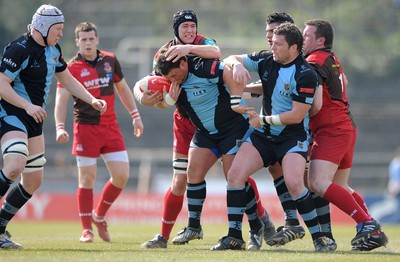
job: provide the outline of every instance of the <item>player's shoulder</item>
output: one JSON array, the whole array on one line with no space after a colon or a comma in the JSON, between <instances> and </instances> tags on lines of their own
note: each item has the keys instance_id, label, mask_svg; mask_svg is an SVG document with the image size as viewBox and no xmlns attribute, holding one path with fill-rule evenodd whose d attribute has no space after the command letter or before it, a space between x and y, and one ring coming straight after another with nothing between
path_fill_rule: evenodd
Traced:
<instances>
[{"instance_id":1,"label":"player's shoulder","mask_svg":"<svg viewBox=\"0 0 400 262\"><path fill-rule=\"evenodd\" d=\"M254 52L253 52L249 54L248 55L249 58L256 61L258 60L265 59L272 59L272 52L268 50L260 50L262 51Z\"/></svg>"},{"instance_id":2,"label":"player's shoulder","mask_svg":"<svg viewBox=\"0 0 400 262\"><path fill-rule=\"evenodd\" d=\"M323 64L326 59L331 56L331 52L329 52L326 50L317 50L313 52L306 57L307 62L312 63L314 63Z\"/></svg>"},{"instance_id":3,"label":"player's shoulder","mask_svg":"<svg viewBox=\"0 0 400 262\"><path fill-rule=\"evenodd\" d=\"M98 50L99 54L99 56L105 57L109 57L114 58L117 56L115 54L109 51L103 50Z\"/></svg>"},{"instance_id":4,"label":"player's shoulder","mask_svg":"<svg viewBox=\"0 0 400 262\"><path fill-rule=\"evenodd\" d=\"M33 39L26 34L23 34L17 38L7 44L4 51L9 53L13 53L21 55L26 54L26 55L30 53L35 49L34 47L38 45Z\"/></svg>"},{"instance_id":5,"label":"player's shoulder","mask_svg":"<svg viewBox=\"0 0 400 262\"><path fill-rule=\"evenodd\" d=\"M216 46L217 44L217 42L212 38L210 38L200 34L197 34L195 39L193 43L193 44L198 45L211 45Z\"/></svg>"}]
</instances>

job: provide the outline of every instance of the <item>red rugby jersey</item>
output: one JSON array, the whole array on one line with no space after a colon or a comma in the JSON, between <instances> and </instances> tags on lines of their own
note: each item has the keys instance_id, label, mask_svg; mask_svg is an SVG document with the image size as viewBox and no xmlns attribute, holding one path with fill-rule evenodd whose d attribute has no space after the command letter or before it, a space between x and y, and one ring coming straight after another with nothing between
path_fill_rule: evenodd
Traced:
<instances>
[{"instance_id":1,"label":"red rugby jersey","mask_svg":"<svg viewBox=\"0 0 400 262\"><path fill-rule=\"evenodd\" d=\"M114 88L114 83L121 81L124 78L120 64L115 55L109 52L101 50L98 50L98 56L96 62L90 62L85 61L80 53L77 53L68 63L68 68L72 75L96 98L105 100L107 103L107 111L102 115L89 104L73 96L74 100L74 121L83 124L104 125L116 123L116 116L114 108L115 97ZM56 87L63 88L63 87L59 82Z\"/></svg>"},{"instance_id":2,"label":"red rugby jersey","mask_svg":"<svg viewBox=\"0 0 400 262\"><path fill-rule=\"evenodd\" d=\"M351 113L350 114L348 100L346 96L346 83L345 83L343 70L341 65L335 54L329 50L325 49L315 51L305 58L316 69L318 77L318 81L323 87L323 102L321 110L314 116L310 118L309 126L312 132L316 132L317 128L328 127L334 127L342 129L347 129L351 130L355 128Z\"/></svg>"}]
</instances>

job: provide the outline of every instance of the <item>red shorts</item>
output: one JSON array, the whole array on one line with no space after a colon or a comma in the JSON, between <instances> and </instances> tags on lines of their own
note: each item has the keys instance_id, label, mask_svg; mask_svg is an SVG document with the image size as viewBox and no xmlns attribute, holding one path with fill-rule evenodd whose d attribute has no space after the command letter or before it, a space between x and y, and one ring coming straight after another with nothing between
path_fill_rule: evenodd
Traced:
<instances>
[{"instance_id":1,"label":"red shorts","mask_svg":"<svg viewBox=\"0 0 400 262\"><path fill-rule=\"evenodd\" d=\"M93 125L81 124L74 122L74 137L72 149L72 154L75 155L87 157L98 157L102 154L114 152L125 151L126 149L120 129L118 124L104 125Z\"/></svg>"},{"instance_id":2,"label":"red shorts","mask_svg":"<svg viewBox=\"0 0 400 262\"><path fill-rule=\"evenodd\" d=\"M196 129L194 125L189 118L183 117L179 114L177 110L175 110L174 113L173 139L173 151L180 154L187 155L189 150L191 140Z\"/></svg>"},{"instance_id":3,"label":"red shorts","mask_svg":"<svg viewBox=\"0 0 400 262\"><path fill-rule=\"evenodd\" d=\"M310 159L315 161L316 159L329 161L338 165L339 169L343 169L350 168L352 165L354 150L355 145L357 136L357 129L351 130L340 129L330 128L322 128L317 131L313 136L313 142Z\"/></svg>"}]
</instances>

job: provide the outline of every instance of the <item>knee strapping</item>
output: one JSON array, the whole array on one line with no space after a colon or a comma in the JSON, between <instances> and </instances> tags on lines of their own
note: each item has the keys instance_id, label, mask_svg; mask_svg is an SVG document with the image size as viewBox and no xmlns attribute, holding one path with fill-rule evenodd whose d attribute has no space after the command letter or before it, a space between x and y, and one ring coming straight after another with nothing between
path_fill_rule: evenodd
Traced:
<instances>
[{"instance_id":1,"label":"knee strapping","mask_svg":"<svg viewBox=\"0 0 400 262\"><path fill-rule=\"evenodd\" d=\"M173 166L174 174L187 174L188 160L187 158L177 158L173 160Z\"/></svg>"},{"instance_id":2,"label":"knee strapping","mask_svg":"<svg viewBox=\"0 0 400 262\"><path fill-rule=\"evenodd\" d=\"M44 156L44 152L38 154L32 155L27 158L27 163L23 172L26 173L35 172L33 171L43 170L43 168L46 162L46 160Z\"/></svg>"},{"instance_id":3,"label":"knee strapping","mask_svg":"<svg viewBox=\"0 0 400 262\"><path fill-rule=\"evenodd\" d=\"M27 140L22 138L13 138L15 139L10 139L4 142L1 146L3 157L10 154L18 154L27 157L29 153L27 144Z\"/></svg>"}]
</instances>

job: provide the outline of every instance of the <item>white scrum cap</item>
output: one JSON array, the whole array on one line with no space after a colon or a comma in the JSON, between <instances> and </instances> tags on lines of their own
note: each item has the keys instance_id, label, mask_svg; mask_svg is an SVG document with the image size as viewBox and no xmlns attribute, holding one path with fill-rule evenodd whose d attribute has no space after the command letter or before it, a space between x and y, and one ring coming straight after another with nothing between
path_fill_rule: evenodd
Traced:
<instances>
[{"instance_id":1,"label":"white scrum cap","mask_svg":"<svg viewBox=\"0 0 400 262\"><path fill-rule=\"evenodd\" d=\"M57 7L50 5L41 5L37 10L33 16L32 19L31 26L36 30L45 38L47 37L51 26L55 24L64 23L64 17L62 13Z\"/></svg>"}]
</instances>

